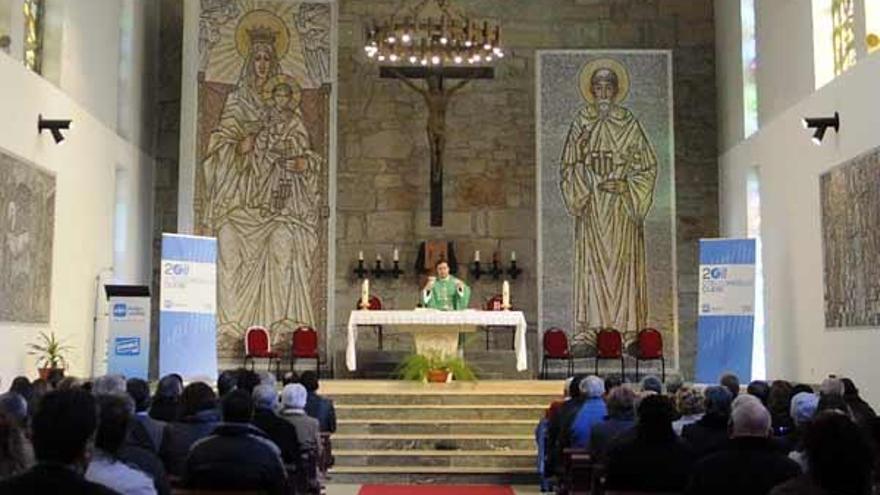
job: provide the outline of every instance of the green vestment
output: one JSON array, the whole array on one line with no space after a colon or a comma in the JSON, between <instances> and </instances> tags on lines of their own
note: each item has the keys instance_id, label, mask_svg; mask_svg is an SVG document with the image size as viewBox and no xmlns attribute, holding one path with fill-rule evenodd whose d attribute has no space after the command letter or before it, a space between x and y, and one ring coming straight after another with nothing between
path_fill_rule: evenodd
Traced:
<instances>
[{"instance_id":1,"label":"green vestment","mask_svg":"<svg viewBox=\"0 0 880 495\"><path fill-rule=\"evenodd\" d=\"M469 306L470 292L470 288L458 279L449 275L446 279L437 279L430 290L427 289L422 291L422 302L426 307L441 310L460 310L465 309ZM460 281L463 287L460 290L456 287Z\"/></svg>"}]
</instances>

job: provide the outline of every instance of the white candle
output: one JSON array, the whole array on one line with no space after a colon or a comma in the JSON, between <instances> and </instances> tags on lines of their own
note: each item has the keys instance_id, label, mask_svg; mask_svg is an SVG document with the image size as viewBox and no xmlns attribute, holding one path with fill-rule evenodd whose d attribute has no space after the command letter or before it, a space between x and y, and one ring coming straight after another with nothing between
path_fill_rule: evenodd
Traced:
<instances>
[{"instance_id":1,"label":"white candle","mask_svg":"<svg viewBox=\"0 0 880 495\"><path fill-rule=\"evenodd\" d=\"M381 254L379 253L377 253L376 257L376 261L381 261L382 259Z\"/></svg>"},{"instance_id":2,"label":"white candle","mask_svg":"<svg viewBox=\"0 0 880 495\"><path fill-rule=\"evenodd\" d=\"M363 251L361 249L358 253L358 261L363 261L364 259Z\"/></svg>"},{"instance_id":3,"label":"white candle","mask_svg":"<svg viewBox=\"0 0 880 495\"><path fill-rule=\"evenodd\" d=\"M369 309L369 279L364 279L362 284L361 295L361 305L362 309Z\"/></svg>"},{"instance_id":4,"label":"white candle","mask_svg":"<svg viewBox=\"0 0 880 495\"><path fill-rule=\"evenodd\" d=\"M514 251L511 252L511 256L510 258L512 262L516 261L516 252Z\"/></svg>"},{"instance_id":5,"label":"white candle","mask_svg":"<svg viewBox=\"0 0 880 495\"><path fill-rule=\"evenodd\" d=\"M504 280L502 286L502 305L503 309L510 309L510 287L508 281Z\"/></svg>"},{"instance_id":6,"label":"white candle","mask_svg":"<svg viewBox=\"0 0 880 495\"><path fill-rule=\"evenodd\" d=\"M480 262L480 251L478 250L476 250L474 254L474 261L476 262Z\"/></svg>"},{"instance_id":7,"label":"white candle","mask_svg":"<svg viewBox=\"0 0 880 495\"><path fill-rule=\"evenodd\" d=\"M399 252L398 248L394 248L393 253L393 261L397 262L398 260L399 262Z\"/></svg>"}]
</instances>

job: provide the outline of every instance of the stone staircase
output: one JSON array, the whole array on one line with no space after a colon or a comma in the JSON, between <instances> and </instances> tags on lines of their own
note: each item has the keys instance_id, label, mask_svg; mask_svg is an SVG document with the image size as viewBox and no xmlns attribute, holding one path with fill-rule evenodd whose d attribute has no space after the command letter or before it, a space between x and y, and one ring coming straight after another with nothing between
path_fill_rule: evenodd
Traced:
<instances>
[{"instance_id":1,"label":"stone staircase","mask_svg":"<svg viewBox=\"0 0 880 495\"><path fill-rule=\"evenodd\" d=\"M331 484L393 483L408 484L443 483L447 484L472 483L537 484L534 428L549 403L560 396L552 391L562 388L560 382L512 381L479 382L475 384L413 384L409 382L346 381L364 388L358 393L337 393L332 381L322 381L322 392L336 403L338 429L331 439L336 463L329 474ZM388 390L396 383L403 388L399 391ZM371 392L377 382L381 389Z\"/></svg>"}]
</instances>

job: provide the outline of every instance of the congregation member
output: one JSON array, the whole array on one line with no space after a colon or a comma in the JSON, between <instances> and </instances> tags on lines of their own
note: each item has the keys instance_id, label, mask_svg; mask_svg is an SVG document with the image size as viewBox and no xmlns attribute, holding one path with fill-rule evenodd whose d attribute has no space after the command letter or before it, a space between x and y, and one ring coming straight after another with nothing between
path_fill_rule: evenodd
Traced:
<instances>
[{"instance_id":1,"label":"congregation member","mask_svg":"<svg viewBox=\"0 0 880 495\"><path fill-rule=\"evenodd\" d=\"M308 415L318 420L321 432L327 432L332 433L336 431L336 413L334 404L332 400L321 396L317 392L320 386L318 376L315 371L310 370L303 372L300 378L300 382L307 391L307 398L305 410Z\"/></svg>"},{"instance_id":2,"label":"congregation member","mask_svg":"<svg viewBox=\"0 0 880 495\"><path fill-rule=\"evenodd\" d=\"M636 395L632 388L627 385L621 385L612 389L607 396L607 417L592 427L589 445L590 452L595 459L604 459L610 444L623 433L632 429L635 425L635 413L634 404Z\"/></svg>"},{"instance_id":3,"label":"congregation member","mask_svg":"<svg viewBox=\"0 0 880 495\"><path fill-rule=\"evenodd\" d=\"M790 408L792 393L792 387L789 382L782 380L776 380L771 383L767 406L771 415L774 435L782 438L788 435L794 427L790 412Z\"/></svg>"},{"instance_id":4,"label":"congregation member","mask_svg":"<svg viewBox=\"0 0 880 495\"><path fill-rule=\"evenodd\" d=\"M733 397L729 389L722 386L709 386L704 391L704 404L705 414L697 421L683 427L681 436L693 449L698 458L720 450L726 447L728 442L728 425Z\"/></svg>"},{"instance_id":5,"label":"congregation member","mask_svg":"<svg viewBox=\"0 0 880 495\"><path fill-rule=\"evenodd\" d=\"M660 379L653 375L649 375L642 379L641 386L641 391L645 392L649 391L661 395L663 394L663 385Z\"/></svg>"},{"instance_id":6,"label":"congregation member","mask_svg":"<svg viewBox=\"0 0 880 495\"><path fill-rule=\"evenodd\" d=\"M711 494L724 495L764 495L777 485L800 474L800 466L784 455L771 440L772 424L770 414L757 398L744 401L739 400L750 396L743 395L736 400L731 415L731 439L728 448L702 458L694 467L688 487L685 493L689 495Z\"/></svg>"},{"instance_id":7,"label":"congregation member","mask_svg":"<svg viewBox=\"0 0 880 495\"><path fill-rule=\"evenodd\" d=\"M149 416L157 420L169 423L177 420L180 412L181 402L181 395L184 389L182 379L179 375L171 374L161 378L158 384L149 412Z\"/></svg>"},{"instance_id":8,"label":"congregation member","mask_svg":"<svg viewBox=\"0 0 880 495\"><path fill-rule=\"evenodd\" d=\"M560 468L563 449L570 445L570 428L584 400L580 390L580 383L584 377L577 375L571 378L568 389L568 397L560 407L558 413L551 417L547 426L547 461L545 472L552 474L557 473Z\"/></svg>"},{"instance_id":9,"label":"congregation member","mask_svg":"<svg viewBox=\"0 0 880 495\"><path fill-rule=\"evenodd\" d=\"M597 424L603 420L607 414L607 408L603 397L605 392L603 380L596 376L590 375L580 382L580 388L584 401L573 422L571 429L571 446L576 448L589 449L590 435L593 426Z\"/></svg>"},{"instance_id":10,"label":"congregation member","mask_svg":"<svg viewBox=\"0 0 880 495\"><path fill-rule=\"evenodd\" d=\"M700 420L704 414L704 399L702 393L697 389L691 386L683 385L677 389L674 395L675 404L679 417L673 423L673 429L677 435L681 436L683 428Z\"/></svg>"},{"instance_id":11,"label":"congregation member","mask_svg":"<svg viewBox=\"0 0 880 495\"><path fill-rule=\"evenodd\" d=\"M253 371L243 368L239 368L236 373L237 380L235 389L244 391L248 394L252 394L255 387L261 384L261 380L259 375Z\"/></svg>"},{"instance_id":12,"label":"congregation member","mask_svg":"<svg viewBox=\"0 0 880 495\"><path fill-rule=\"evenodd\" d=\"M34 463L34 459L32 447L26 437L24 429L19 422L4 412L0 411L0 481L18 475L29 469Z\"/></svg>"},{"instance_id":13,"label":"congregation member","mask_svg":"<svg viewBox=\"0 0 880 495\"><path fill-rule=\"evenodd\" d=\"M758 398L766 408L769 398L770 388L769 384L765 381L761 380L754 380L748 384L747 389L747 394Z\"/></svg>"},{"instance_id":14,"label":"congregation member","mask_svg":"<svg viewBox=\"0 0 880 495\"><path fill-rule=\"evenodd\" d=\"M675 397L678 390L686 384L684 382L680 376L671 376L667 381L665 385L666 393L671 397Z\"/></svg>"},{"instance_id":15,"label":"congregation member","mask_svg":"<svg viewBox=\"0 0 880 495\"><path fill-rule=\"evenodd\" d=\"M213 390L203 382L194 382L186 386L181 396L182 418L167 424L161 445L160 455L168 473L174 476L181 476L184 470L186 458L193 443L211 434L220 422L220 415L217 409L216 396Z\"/></svg>"},{"instance_id":16,"label":"congregation member","mask_svg":"<svg viewBox=\"0 0 880 495\"><path fill-rule=\"evenodd\" d=\"M94 379L91 391L96 397L105 395L122 396L127 394L126 381L124 377L120 375L104 375Z\"/></svg>"},{"instance_id":17,"label":"congregation member","mask_svg":"<svg viewBox=\"0 0 880 495\"><path fill-rule=\"evenodd\" d=\"M720 377L719 381L719 385L723 386L730 392L731 396L731 401L739 395L740 391L740 381L737 375L730 373L726 373Z\"/></svg>"},{"instance_id":18,"label":"congregation member","mask_svg":"<svg viewBox=\"0 0 880 495\"><path fill-rule=\"evenodd\" d=\"M274 387L267 385L260 385L255 388L253 393L254 409L253 424L268 436L280 450L282 458L286 464L297 464L300 448L296 429L290 422L283 419L275 412L278 405L277 395Z\"/></svg>"},{"instance_id":19,"label":"congregation member","mask_svg":"<svg viewBox=\"0 0 880 495\"><path fill-rule=\"evenodd\" d=\"M771 491L770 495L870 495L872 491L872 472L874 465L874 452L863 432L849 417L838 412L829 411L820 414L809 424L804 436L804 448L806 464L805 473L778 486Z\"/></svg>"},{"instance_id":20,"label":"congregation member","mask_svg":"<svg viewBox=\"0 0 880 495\"><path fill-rule=\"evenodd\" d=\"M119 458L118 454L126 438L131 417L131 412L125 399L117 395L106 393L97 396L98 408L98 426L95 441L95 448L85 474L87 480L103 485L117 492L128 495L153 495L157 493L152 479L143 472L128 465ZM108 385L108 381L99 380L94 383Z\"/></svg>"},{"instance_id":21,"label":"congregation member","mask_svg":"<svg viewBox=\"0 0 880 495\"><path fill-rule=\"evenodd\" d=\"M842 378L844 389L843 397L845 402L848 406L854 420L864 431L871 431L871 426L877 416L873 408L865 401L860 397L858 389L853 381L849 378Z\"/></svg>"},{"instance_id":22,"label":"congregation member","mask_svg":"<svg viewBox=\"0 0 880 495\"><path fill-rule=\"evenodd\" d=\"M616 374L610 374L604 378L604 384L606 396L612 390L616 387L622 385L623 382L620 376Z\"/></svg>"},{"instance_id":23,"label":"congregation member","mask_svg":"<svg viewBox=\"0 0 880 495\"><path fill-rule=\"evenodd\" d=\"M16 393L26 400L29 404L33 395L33 385L27 377L21 376L16 376L13 380L8 391Z\"/></svg>"},{"instance_id":24,"label":"congregation member","mask_svg":"<svg viewBox=\"0 0 880 495\"><path fill-rule=\"evenodd\" d=\"M804 471L806 469L805 446L803 442L805 434L818 410L819 397L815 394L811 392L801 392L792 397L791 403L791 416L793 419L794 429L787 440L788 444L791 448L789 457L800 465Z\"/></svg>"},{"instance_id":25,"label":"congregation member","mask_svg":"<svg viewBox=\"0 0 880 495\"><path fill-rule=\"evenodd\" d=\"M307 391L300 383L286 385L281 392L282 408L279 415L284 419L289 422L295 427L300 448L300 456L305 474L299 478L308 481L309 486L303 488L307 491L314 491L318 488L319 476L318 461L321 457L320 426L317 419L308 416L304 410L307 398Z\"/></svg>"},{"instance_id":26,"label":"congregation member","mask_svg":"<svg viewBox=\"0 0 880 495\"><path fill-rule=\"evenodd\" d=\"M143 429L149 441L149 446L152 451L157 453L160 451L161 443L165 429L165 423L150 417L148 413L151 402L150 392L148 383L144 380L137 378L132 378L126 381L126 389L128 394L134 402L135 412L135 420Z\"/></svg>"},{"instance_id":27,"label":"congregation member","mask_svg":"<svg viewBox=\"0 0 880 495\"><path fill-rule=\"evenodd\" d=\"M254 405L250 394L243 390L234 390L222 399L223 423L215 428L212 434L195 442L189 452L184 473L184 482L187 487L202 490L257 490L265 493L284 494L287 488L287 476L278 447L258 428L251 424L254 412Z\"/></svg>"},{"instance_id":28,"label":"congregation member","mask_svg":"<svg viewBox=\"0 0 880 495\"><path fill-rule=\"evenodd\" d=\"M638 407L636 427L631 431L619 437L608 450L607 459L607 489L612 490L674 492L682 490L685 486L695 457L691 448L674 433L671 424L676 413L672 401L666 396L655 394L643 398Z\"/></svg>"},{"instance_id":29,"label":"congregation member","mask_svg":"<svg viewBox=\"0 0 880 495\"><path fill-rule=\"evenodd\" d=\"M221 399L236 388L237 384L237 375L235 370L224 370L219 374L217 382L217 394Z\"/></svg>"},{"instance_id":30,"label":"congregation member","mask_svg":"<svg viewBox=\"0 0 880 495\"><path fill-rule=\"evenodd\" d=\"M40 400L32 419L32 438L37 464L24 473L0 482L0 493L7 495L63 494L68 495L100 495L117 493L103 485L86 480L83 475L89 463L89 445L97 426L96 405L94 397L88 392L81 390L62 390L48 393Z\"/></svg>"},{"instance_id":31,"label":"congregation member","mask_svg":"<svg viewBox=\"0 0 880 495\"><path fill-rule=\"evenodd\" d=\"M25 399L17 393L13 392L8 392L0 395L0 412L5 413L11 420L15 421L20 428L26 428L28 421L28 405Z\"/></svg>"}]
</instances>

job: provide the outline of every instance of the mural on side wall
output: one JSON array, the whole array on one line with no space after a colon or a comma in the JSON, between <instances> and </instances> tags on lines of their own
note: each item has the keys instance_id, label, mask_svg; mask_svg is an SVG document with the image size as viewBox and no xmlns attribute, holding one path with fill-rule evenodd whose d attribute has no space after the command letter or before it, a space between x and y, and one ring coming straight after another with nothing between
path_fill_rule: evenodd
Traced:
<instances>
[{"instance_id":1,"label":"mural on side wall","mask_svg":"<svg viewBox=\"0 0 880 495\"><path fill-rule=\"evenodd\" d=\"M216 236L219 242L218 293L218 355L229 358L242 356L246 328L257 325L269 328L274 345L290 341L288 334L301 325L325 328L327 309L328 168L331 83L331 5L327 3L247 0L201 0L199 36L198 130L194 209L197 234Z\"/></svg>"},{"instance_id":2,"label":"mural on side wall","mask_svg":"<svg viewBox=\"0 0 880 495\"><path fill-rule=\"evenodd\" d=\"M665 336L667 356L671 358L676 331L677 304L675 279L674 186L671 62L667 51L581 51L539 51L538 78L538 151L542 200L539 206L541 220L540 245L543 260L541 285L542 329L558 327L568 330L577 344L590 344L598 329L611 328L623 332L626 342L633 342L639 329L656 328Z\"/></svg>"},{"instance_id":3,"label":"mural on side wall","mask_svg":"<svg viewBox=\"0 0 880 495\"><path fill-rule=\"evenodd\" d=\"M849 327L880 327L880 228L880 147L840 165L820 177L820 191L824 268L825 304L825 322L828 329L841 329Z\"/></svg>"},{"instance_id":4,"label":"mural on side wall","mask_svg":"<svg viewBox=\"0 0 880 495\"><path fill-rule=\"evenodd\" d=\"M50 319L50 306L56 181L54 175L29 163L0 151L0 321L32 323L48 323Z\"/></svg>"}]
</instances>

